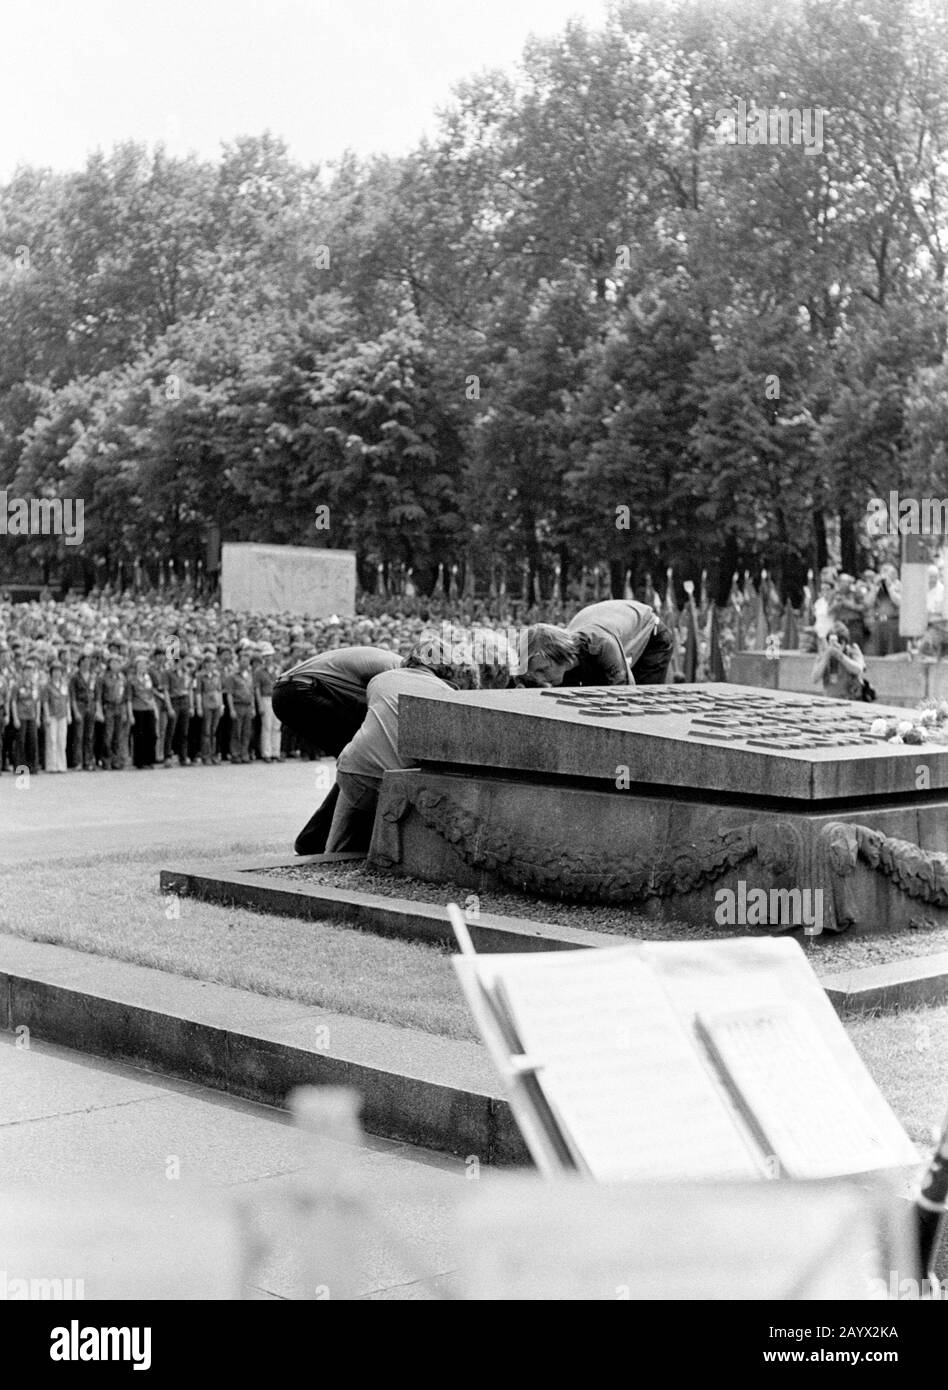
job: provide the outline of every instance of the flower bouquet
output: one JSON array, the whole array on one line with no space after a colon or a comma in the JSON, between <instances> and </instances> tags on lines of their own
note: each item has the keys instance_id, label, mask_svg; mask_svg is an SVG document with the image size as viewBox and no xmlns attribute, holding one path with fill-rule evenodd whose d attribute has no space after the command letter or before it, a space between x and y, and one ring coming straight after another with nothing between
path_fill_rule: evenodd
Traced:
<instances>
[{"instance_id":1,"label":"flower bouquet","mask_svg":"<svg viewBox=\"0 0 948 1390\"><path fill-rule=\"evenodd\" d=\"M924 701L920 707L902 718L880 717L874 720L870 727L870 734L893 744L948 743L948 700Z\"/></svg>"}]
</instances>

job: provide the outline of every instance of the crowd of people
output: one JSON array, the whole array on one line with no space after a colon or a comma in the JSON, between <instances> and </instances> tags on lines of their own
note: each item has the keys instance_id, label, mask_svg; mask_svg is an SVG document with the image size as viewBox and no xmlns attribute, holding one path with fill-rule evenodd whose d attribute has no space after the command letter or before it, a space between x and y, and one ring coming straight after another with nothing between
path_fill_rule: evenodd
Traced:
<instances>
[{"instance_id":1,"label":"crowd of people","mask_svg":"<svg viewBox=\"0 0 948 1390\"><path fill-rule=\"evenodd\" d=\"M824 644L840 624L845 628L845 641L859 647L863 654L875 656L894 655L904 649L904 640L899 635L899 615L901 600L901 586L896 566L887 562L877 570L867 570L858 578L830 567L821 572L819 593L813 604L812 629L818 644Z\"/></svg>"},{"instance_id":2,"label":"crowd of people","mask_svg":"<svg viewBox=\"0 0 948 1390\"><path fill-rule=\"evenodd\" d=\"M367 647L405 659L425 637L461 621L470 630L505 626L507 632L567 630L561 603L527 605L443 598L363 596L358 616L309 619L286 613L264 617L227 611L192 594L102 593L58 600L48 597L13 603L0 592L0 772L20 767L49 772L279 760L318 756L324 750L286 725L273 708L274 685L280 675L317 654L350 647ZM638 607L653 611L671 651L651 652L673 679L723 679L729 654L748 644L761 645L761 632L784 633L783 644L831 652L815 679L856 688L835 647L858 663L864 655L894 655L905 648L898 632L901 591L896 566L885 564L856 578L829 567L808 585L803 606L796 615L781 606L772 585L735 587L731 603L716 609L688 583L686 607L676 607L671 583L663 601L652 591ZM941 580L935 572L930 593L932 612L941 611ZM556 665L575 661L554 639ZM695 635L691 664L686 659L690 627Z\"/></svg>"},{"instance_id":3,"label":"crowd of people","mask_svg":"<svg viewBox=\"0 0 948 1390\"><path fill-rule=\"evenodd\" d=\"M174 600L130 595L14 603L0 598L0 770L66 771L284 760L288 757L315 757L329 750L282 720L273 692L280 677L318 655L352 647L390 654L397 665L430 637L452 630L449 604L412 605L414 611L379 612L317 620L285 614L264 617L227 611L192 599ZM527 676L525 655L519 679L554 684L571 668L575 684L600 663L603 680L625 679L629 663L615 637L594 627L576 637L557 624L522 623L499 632L489 626L486 611L478 608L464 633L494 632L488 643L503 670L503 683L517 678L518 634L534 633L534 673ZM617 610L639 613L627 645L646 679L648 665L666 667L672 641L651 606L614 600ZM496 683L484 661L475 661L475 685ZM546 661L563 668L551 681L538 669Z\"/></svg>"},{"instance_id":4,"label":"crowd of people","mask_svg":"<svg viewBox=\"0 0 948 1390\"><path fill-rule=\"evenodd\" d=\"M427 627L422 617L389 614L320 620L232 613L191 599L167 602L150 597L126 596L13 603L0 599L0 772L26 767L30 772L208 765L222 762L277 761L292 757L318 757L319 751L280 726L271 708L276 675L319 651L362 643L405 656Z\"/></svg>"}]
</instances>

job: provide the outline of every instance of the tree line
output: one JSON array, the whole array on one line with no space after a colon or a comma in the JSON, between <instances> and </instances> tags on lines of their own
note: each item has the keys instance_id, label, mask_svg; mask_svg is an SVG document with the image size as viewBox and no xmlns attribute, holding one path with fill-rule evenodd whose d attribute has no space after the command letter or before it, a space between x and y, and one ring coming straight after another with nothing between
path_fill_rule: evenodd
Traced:
<instances>
[{"instance_id":1,"label":"tree line","mask_svg":"<svg viewBox=\"0 0 948 1390\"><path fill-rule=\"evenodd\" d=\"M459 86L434 135L403 158L342 159L328 168L300 166L274 134L232 140L215 163L124 143L71 173L21 166L0 190L0 488L10 495L83 498L85 543L68 549L54 538L5 537L0 578L55 578L85 588L130 568L207 563L209 537L354 548L365 587L395 572L428 593L440 566L471 588L565 594L583 565L609 566L614 592L672 568L682 578L705 571L722 600L735 572L767 570L783 594L798 602L804 577L838 544L844 569L864 566L866 501L893 491L946 493L948 422L945 273L948 250L948 17L940 0L626 1L597 30L574 22L555 38L529 41L517 71L484 73ZM721 114L738 104L820 112L820 145L721 141Z\"/></svg>"}]
</instances>

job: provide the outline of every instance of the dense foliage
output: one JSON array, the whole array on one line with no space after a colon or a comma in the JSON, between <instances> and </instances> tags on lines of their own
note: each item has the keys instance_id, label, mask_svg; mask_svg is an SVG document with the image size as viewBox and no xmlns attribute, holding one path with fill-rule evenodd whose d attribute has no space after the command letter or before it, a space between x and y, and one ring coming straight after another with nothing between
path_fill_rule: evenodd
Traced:
<instances>
[{"instance_id":1,"label":"dense foliage","mask_svg":"<svg viewBox=\"0 0 948 1390\"><path fill-rule=\"evenodd\" d=\"M71 549L51 538L5 538L0 577L59 577L85 587L136 563L152 578L160 560L204 561L208 536L354 547L367 588L379 571L429 590L440 567L483 592L491 584L545 596L584 565L608 564L617 593L673 566L681 579L704 568L722 597L734 571L766 569L795 600L807 567L825 562L827 517L839 531L844 566L858 568L867 497L923 487L948 496L948 361L946 355L948 20L940 0L672 0L663 6L627 0L600 32L573 25L557 39L530 42L517 73L483 75L460 88L435 137L406 157L302 169L271 135L234 141L216 165L124 144L71 175L24 167L0 190L0 486L15 498L41 494L84 499L85 544ZM719 111L738 102L821 112L820 144L722 144Z\"/></svg>"}]
</instances>

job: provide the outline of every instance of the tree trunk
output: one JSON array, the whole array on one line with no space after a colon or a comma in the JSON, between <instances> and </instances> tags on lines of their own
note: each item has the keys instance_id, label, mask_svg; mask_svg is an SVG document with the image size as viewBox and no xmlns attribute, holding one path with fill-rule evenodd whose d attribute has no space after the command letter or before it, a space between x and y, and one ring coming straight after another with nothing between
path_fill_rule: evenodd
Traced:
<instances>
[{"instance_id":1,"label":"tree trunk","mask_svg":"<svg viewBox=\"0 0 948 1390\"><path fill-rule=\"evenodd\" d=\"M860 562L856 533L856 527L850 516L841 513L840 520L840 546L841 560L843 571L857 577Z\"/></svg>"},{"instance_id":2,"label":"tree trunk","mask_svg":"<svg viewBox=\"0 0 948 1390\"><path fill-rule=\"evenodd\" d=\"M815 544L815 570L817 574L828 564L828 553L824 513L821 508L815 508L813 514L813 528Z\"/></svg>"},{"instance_id":3,"label":"tree trunk","mask_svg":"<svg viewBox=\"0 0 948 1390\"><path fill-rule=\"evenodd\" d=\"M559 596L561 603L566 604L568 595L568 587L571 565L570 552L564 541L558 548L558 554L560 566L559 585Z\"/></svg>"}]
</instances>

